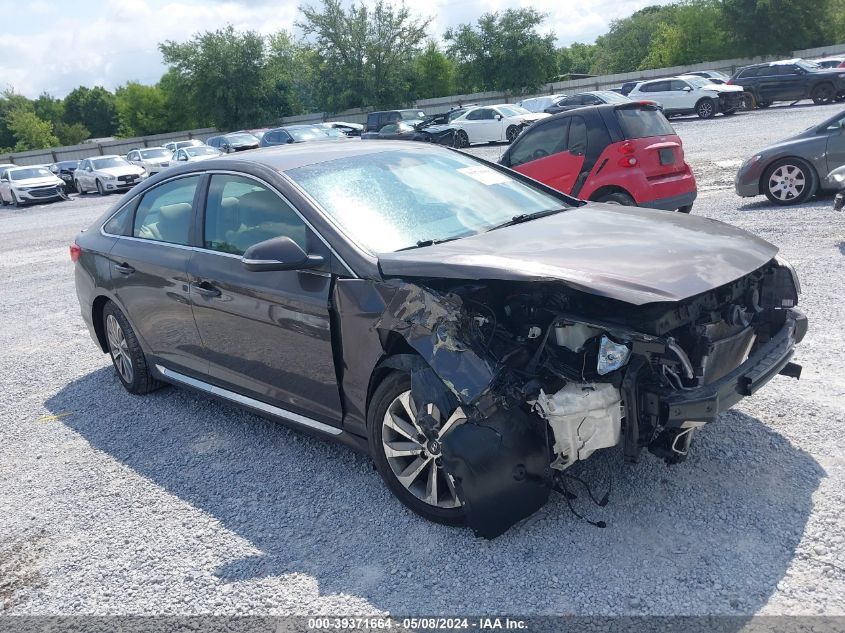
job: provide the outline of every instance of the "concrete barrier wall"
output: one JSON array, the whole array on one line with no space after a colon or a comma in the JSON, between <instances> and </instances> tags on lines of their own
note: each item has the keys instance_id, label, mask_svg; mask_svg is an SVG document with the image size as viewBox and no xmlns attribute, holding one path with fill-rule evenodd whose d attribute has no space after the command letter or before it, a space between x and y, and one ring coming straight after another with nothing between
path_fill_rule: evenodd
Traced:
<instances>
[{"instance_id":1,"label":"concrete barrier wall","mask_svg":"<svg viewBox=\"0 0 845 633\"><path fill-rule=\"evenodd\" d=\"M761 56L763 57L729 59L697 64L601 76L586 79L549 83L543 86L536 94L515 96L505 92L489 92L441 97L421 100L408 107L421 109L428 114L442 113L458 105L469 104L484 105L515 102L525 98L550 94L579 92L617 87L626 82L673 76L699 70L718 70L731 75L738 67L783 58L779 56ZM92 156L111 154L124 154L133 148L163 145L168 142L196 138L204 141L218 132L212 128L207 128L95 143L85 143L80 145L0 155L0 163L13 163L21 165L46 164L62 160L80 159ZM363 124L370 109L359 108L337 113L327 113L319 112L282 118L279 124L317 123L325 121L343 121ZM792 52L794 57L812 58L845 54L845 43Z\"/></svg>"}]
</instances>

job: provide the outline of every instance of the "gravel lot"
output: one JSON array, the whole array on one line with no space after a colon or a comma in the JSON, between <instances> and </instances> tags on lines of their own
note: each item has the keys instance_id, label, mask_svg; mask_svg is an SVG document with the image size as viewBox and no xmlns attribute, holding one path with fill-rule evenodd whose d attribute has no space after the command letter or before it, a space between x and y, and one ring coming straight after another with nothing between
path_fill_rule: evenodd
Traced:
<instances>
[{"instance_id":1,"label":"gravel lot","mask_svg":"<svg viewBox=\"0 0 845 633\"><path fill-rule=\"evenodd\" d=\"M829 197L786 210L772 207L762 198L741 201L730 188L737 165L753 150L832 114L836 107L780 107L708 121L673 119L702 187L694 212L739 225L779 245L800 274L811 327L795 358L805 366L801 382L781 377L698 434L687 463L669 468L646 452L637 466L622 465L620 450L609 450L575 468L583 477L614 481L610 505L601 509L577 500L576 507L609 526L600 531L573 516L560 498L492 543L474 538L469 530L434 525L417 518L392 498L365 457L174 387L136 398L123 391L106 356L96 350L80 317L67 249L75 234L117 199L91 196L20 210L0 209L2 303L0 309L0 612L15 614L434 614L845 614L845 447L845 372L843 368L845 216L832 212ZM472 150L495 159L504 150L500 145Z\"/></svg>"}]
</instances>

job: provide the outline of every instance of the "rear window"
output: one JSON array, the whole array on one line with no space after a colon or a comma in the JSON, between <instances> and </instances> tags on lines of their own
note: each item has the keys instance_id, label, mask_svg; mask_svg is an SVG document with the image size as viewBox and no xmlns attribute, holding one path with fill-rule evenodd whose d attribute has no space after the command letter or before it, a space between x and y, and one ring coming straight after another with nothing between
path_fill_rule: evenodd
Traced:
<instances>
[{"instance_id":1,"label":"rear window","mask_svg":"<svg viewBox=\"0 0 845 633\"><path fill-rule=\"evenodd\" d=\"M677 134L661 112L650 109L628 108L621 108L616 111L616 115L626 139L634 139L655 136L672 135Z\"/></svg>"}]
</instances>

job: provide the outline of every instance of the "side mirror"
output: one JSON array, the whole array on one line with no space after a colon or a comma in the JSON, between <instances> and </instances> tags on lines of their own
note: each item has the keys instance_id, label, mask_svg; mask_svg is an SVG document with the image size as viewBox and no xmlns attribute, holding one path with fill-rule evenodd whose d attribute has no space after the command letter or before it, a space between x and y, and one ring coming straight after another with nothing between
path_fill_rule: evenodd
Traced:
<instances>
[{"instance_id":1,"label":"side mirror","mask_svg":"<svg viewBox=\"0 0 845 633\"><path fill-rule=\"evenodd\" d=\"M176 160L179 161L187 161L187 156L183 154L184 155L179 155Z\"/></svg>"},{"instance_id":2,"label":"side mirror","mask_svg":"<svg viewBox=\"0 0 845 633\"><path fill-rule=\"evenodd\" d=\"M688 92L692 91L692 88L689 86L685 86L683 89L683 91Z\"/></svg>"},{"instance_id":3,"label":"side mirror","mask_svg":"<svg viewBox=\"0 0 845 633\"><path fill-rule=\"evenodd\" d=\"M503 115L499 114L497 114L496 117L497 120L501 121L503 119Z\"/></svg>"},{"instance_id":4,"label":"side mirror","mask_svg":"<svg viewBox=\"0 0 845 633\"><path fill-rule=\"evenodd\" d=\"M293 138L289 138L285 141L286 143L287 144L292 144L294 142Z\"/></svg>"},{"instance_id":5,"label":"side mirror","mask_svg":"<svg viewBox=\"0 0 845 633\"><path fill-rule=\"evenodd\" d=\"M309 255L289 237L282 236L266 240L254 245L247 249L242 258L242 263L246 269L253 272L270 271L303 270L314 268L324 263L324 258L319 255Z\"/></svg>"}]
</instances>

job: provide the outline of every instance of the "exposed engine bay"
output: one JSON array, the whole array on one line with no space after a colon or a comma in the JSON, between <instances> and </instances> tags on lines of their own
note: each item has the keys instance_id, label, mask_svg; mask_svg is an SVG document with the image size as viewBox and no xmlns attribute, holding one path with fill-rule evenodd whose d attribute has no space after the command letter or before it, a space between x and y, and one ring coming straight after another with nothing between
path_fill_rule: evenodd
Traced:
<instances>
[{"instance_id":1,"label":"exposed engine bay","mask_svg":"<svg viewBox=\"0 0 845 633\"><path fill-rule=\"evenodd\" d=\"M672 464L682 461L688 453L695 430L779 373L798 378L801 367L790 362L794 343L800 341L807 329L806 318L795 307L800 289L790 267L775 260L730 284L680 302L651 303L639 306L574 290L553 282L527 284L515 281L457 282L453 280L433 280L400 286L376 327L400 331L440 381L423 381L413 394L415 402L440 402L447 397L467 413L466 420L443 439L443 466L455 482L470 526L481 536L493 538L545 504L560 472L601 449L622 445L625 461L636 462L643 447Z\"/></svg>"}]
</instances>

